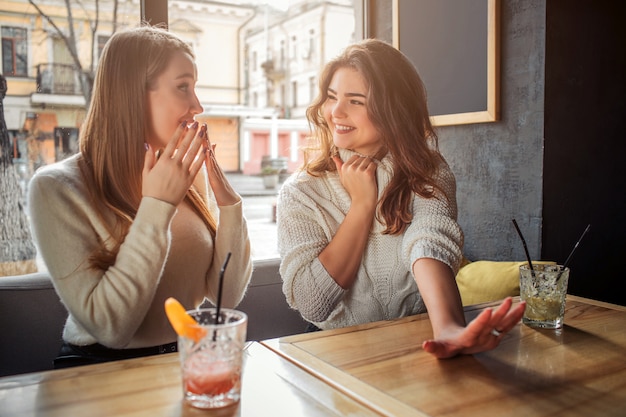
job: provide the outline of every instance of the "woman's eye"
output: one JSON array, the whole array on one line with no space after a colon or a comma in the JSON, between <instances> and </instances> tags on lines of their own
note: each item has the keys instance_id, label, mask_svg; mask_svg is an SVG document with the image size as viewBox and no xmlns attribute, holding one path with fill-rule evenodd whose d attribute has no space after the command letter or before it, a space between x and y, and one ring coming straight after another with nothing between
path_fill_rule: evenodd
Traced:
<instances>
[{"instance_id":1,"label":"woman's eye","mask_svg":"<svg viewBox=\"0 0 626 417\"><path fill-rule=\"evenodd\" d=\"M187 84L183 84L179 86L178 89L184 92L187 92L189 89L189 85Z\"/></svg>"},{"instance_id":2,"label":"woman's eye","mask_svg":"<svg viewBox=\"0 0 626 417\"><path fill-rule=\"evenodd\" d=\"M329 94L327 97L327 100L332 100L332 101L336 100L336 97L333 95Z\"/></svg>"},{"instance_id":3,"label":"woman's eye","mask_svg":"<svg viewBox=\"0 0 626 417\"><path fill-rule=\"evenodd\" d=\"M351 100L351 102L350 100L351 104L360 105L364 105L364 102L356 100Z\"/></svg>"}]
</instances>

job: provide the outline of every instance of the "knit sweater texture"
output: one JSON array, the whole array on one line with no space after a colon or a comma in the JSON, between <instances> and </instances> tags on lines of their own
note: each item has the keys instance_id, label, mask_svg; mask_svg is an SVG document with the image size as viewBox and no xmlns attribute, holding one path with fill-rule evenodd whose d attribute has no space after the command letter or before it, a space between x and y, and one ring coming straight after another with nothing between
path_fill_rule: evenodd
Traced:
<instances>
[{"instance_id":1,"label":"knit sweater texture","mask_svg":"<svg viewBox=\"0 0 626 417\"><path fill-rule=\"evenodd\" d=\"M241 202L231 206L217 207L207 180L205 168L197 177L194 185L207 201L218 222L215 240L202 220L185 200L178 206L150 197L143 197L130 229L121 246L114 264L105 270L90 267L89 258L101 244L112 246L110 232L114 224L112 213L95 205L88 190L95 185L87 183L79 168L79 153L63 161L40 168L29 184L29 208L33 233L38 249L38 254L44 261L56 290L69 313L63 332L63 340L76 345L99 343L111 348L138 348L164 344L176 341L176 336L164 312L164 301L173 296L188 309L194 308L207 299L215 305L218 288L219 272L228 252L232 253L224 279L222 307L235 307L243 297L252 273L249 238Z\"/></svg>"},{"instance_id":2,"label":"knit sweater texture","mask_svg":"<svg viewBox=\"0 0 626 417\"><path fill-rule=\"evenodd\" d=\"M425 307L412 274L412 263L421 258L432 258L447 264L455 275L459 268L462 256L463 234L457 222L456 187L455 178L445 161L438 171L437 181L445 197L427 199L415 194L412 207L413 219L403 234L395 235L383 234L384 224L375 219L370 227L369 239L353 286L348 289L341 288L328 273L318 259L320 252L329 244L350 208L351 200L336 172L328 172L319 178L303 172L294 173L281 187L277 204L278 244L281 258L280 273L283 280L283 291L290 306L299 311L303 318L324 330L395 318L425 312ZM388 154L378 165L376 172L379 199L393 176L393 162ZM356 153L340 148L340 156L345 162Z\"/></svg>"}]
</instances>

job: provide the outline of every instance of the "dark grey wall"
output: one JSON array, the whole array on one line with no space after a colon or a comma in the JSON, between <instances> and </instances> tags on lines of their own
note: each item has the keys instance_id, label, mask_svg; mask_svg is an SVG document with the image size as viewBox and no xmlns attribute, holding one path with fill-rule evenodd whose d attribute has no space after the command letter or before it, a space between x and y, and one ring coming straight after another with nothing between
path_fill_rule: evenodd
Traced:
<instances>
[{"instance_id":1,"label":"dark grey wall","mask_svg":"<svg viewBox=\"0 0 626 417\"><path fill-rule=\"evenodd\" d=\"M525 260L523 247L512 223L514 217L525 237L531 257L538 260L541 256L543 129L544 121L545 0L510 0L501 2L501 80L500 84L501 118L500 122L442 127L438 129L441 149L456 175L459 212L459 221L466 235L465 254L470 259L511 260Z\"/></svg>"},{"instance_id":2,"label":"dark grey wall","mask_svg":"<svg viewBox=\"0 0 626 417\"><path fill-rule=\"evenodd\" d=\"M623 41L626 37L626 3L612 0L501 0L501 122L442 127L438 129L441 149L456 175L459 221L465 232L465 253L469 259L510 260L525 260L523 247L510 220L516 218L526 238L532 258L564 262L588 223L593 225L591 230L579 247L571 264L569 293L626 305L626 292L622 290L623 255L626 251L626 176L623 171L626 152L626 49ZM391 2L372 0L370 6L373 10L370 35L391 41Z\"/></svg>"},{"instance_id":3,"label":"dark grey wall","mask_svg":"<svg viewBox=\"0 0 626 417\"><path fill-rule=\"evenodd\" d=\"M441 150L457 177L457 193L460 223L465 233L465 254L469 259L508 260L525 260L523 247L510 220L515 217L524 234L532 257L539 260L541 253L543 128L544 118L545 0L503 0L501 7L501 81L500 86L501 108L501 122L438 127ZM391 26L384 23L391 20L390 1L372 1L371 35L391 42Z\"/></svg>"}]
</instances>

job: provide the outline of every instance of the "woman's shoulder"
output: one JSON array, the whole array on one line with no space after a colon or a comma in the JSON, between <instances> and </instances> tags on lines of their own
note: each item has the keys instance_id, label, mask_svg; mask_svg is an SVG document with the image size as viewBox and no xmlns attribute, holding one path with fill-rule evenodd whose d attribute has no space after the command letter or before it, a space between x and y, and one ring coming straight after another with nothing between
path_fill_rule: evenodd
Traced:
<instances>
[{"instance_id":1,"label":"woman's shoulder","mask_svg":"<svg viewBox=\"0 0 626 417\"><path fill-rule=\"evenodd\" d=\"M329 172L325 172L313 175L303 170L294 172L290 177L288 177L281 187L280 192L283 193L289 193L298 192L307 194L318 193L322 190L326 190L333 187L333 179L337 177L336 173Z\"/></svg>"},{"instance_id":2,"label":"woman's shoulder","mask_svg":"<svg viewBox=\"0 0 626 417\"><path fill-rule=\"evenodd\" d=\"M49 177L78 176L80 175L80 171L79 164L80 154L75 154L65 159L51 164L42 166L35 171L33 178L45 176Z\"/></svg>"},{"instance_id":3,"label":"woman's shoulder","mask_svg":"<svg viewBox=\"0 0 626 417\"><path fill-rule=\"evenodd\" d=\"M46 187L55 187L55 185L61 186L65 188L74 188L84 186L84 181L79 164L80 154L76 154L61 161L40 167L34 174L30 181L33 186L45 184Z\"/></svg>"}]
</instances>

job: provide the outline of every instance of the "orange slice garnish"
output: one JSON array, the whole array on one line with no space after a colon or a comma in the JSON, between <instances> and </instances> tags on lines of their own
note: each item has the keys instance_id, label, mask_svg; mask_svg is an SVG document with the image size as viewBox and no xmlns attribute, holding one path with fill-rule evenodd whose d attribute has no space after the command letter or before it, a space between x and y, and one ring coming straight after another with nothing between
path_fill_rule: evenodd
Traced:
<instances>
[{"instance_id":1,"label":"orange slice garnish","mask_svg":"<svg viewBox=\"0 0 626 417\"><path fill-rule=\"evenodd\" d=\"M192 339L197 342L207 334L206 329L198 325L194 318L189 315L181 303L173 297L169 297L165 302L165 312L173 328L178 335Z\"/></svg>"}]
</instances>

